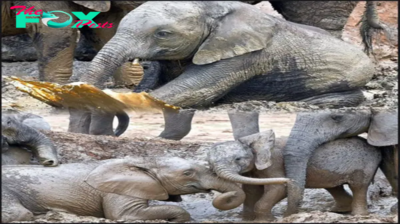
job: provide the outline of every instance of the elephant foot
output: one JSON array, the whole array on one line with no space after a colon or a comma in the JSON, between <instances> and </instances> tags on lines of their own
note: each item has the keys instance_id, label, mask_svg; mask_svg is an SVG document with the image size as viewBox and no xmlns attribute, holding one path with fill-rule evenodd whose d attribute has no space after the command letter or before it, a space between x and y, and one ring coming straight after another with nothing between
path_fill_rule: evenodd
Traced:
<instances>
[{"instance_id":1,"label":"elephant foot","mask_svg":"<svg viewBox=\"0 0 400 224\"><path fill-rule=\"evenodd\" d=\"M398 203L395 203L391 208L391 210L390 208L391 213L396 213L397 215L398 211Z\"/></svg>"},{"instance_id":2,"label":"elephant foot","mask_svg":"<svg viewBox=\"0 0 400 224\"><path fill-rule=\"evenodd\" d=\"M244 212L243 210L242 219L244 221L253 221L256 217L255 213L253 212Z\"/></svg>"},{"instance_id":3,"label":"elephant foot","mask_svg":"<svg viewBox=\"0 0 400 224\"><path fill-rule=\"evenodd\" d=\"M350 213L352 211L351 206L352 205L335 205L331 210L330 208L330 212L339 213Z\"/></svg>"},{"instance_id":4,"label":"elephant foot","mask_svg":"<svg viewBox=\"0 0 400 224\"><path fill-rule=\"evenodd\" d=\"M191 124L193 116L194 116L195 110L180 110L177 114L176 112L169 109L166 109L163 111L164 115L165 127L163 132L158 136L165 139L176 140L180 140L184 137L190 132L191 128Z\"/></svg>"},{"instance_id":5,"label":"elephant foot","mask_svg":"<svg viewBox=\"0 0 400 224\"><path fill-rule=\"evenodd\" d=\"M366 208L355 208L353 209L352 210L351 215L368 215L369 213L368 209Z\"/></svg>"},{"instance_id":6,"label":"elephant foot","mask_svg":"<svg viewBox=\"0 0 400 224\"><path fill-rule=\"evenodd\" d=\"M255 222L259 222L264 223L268 221L273 221L277 219L270 213L268 214L262 213L264 214L256 214L256 218L252 221Z\"/></svg>"}]
</instances>

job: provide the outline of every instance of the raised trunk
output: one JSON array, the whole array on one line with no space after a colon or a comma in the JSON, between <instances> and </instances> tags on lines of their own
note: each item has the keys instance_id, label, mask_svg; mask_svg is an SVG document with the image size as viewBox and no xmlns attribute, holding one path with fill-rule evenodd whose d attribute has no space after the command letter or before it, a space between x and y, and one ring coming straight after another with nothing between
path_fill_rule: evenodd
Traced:
<instances>
[{"instance_id":1,"label":"raised trunk","mask_svg":"<svg viewBox=\"0 0 400 224\"><path fill-rule=\"evenodd\" d=\"M130 40L133 38L120 33L119 35L112 38L101 50L92 61L89 68L87 73L83 74L79 81L94 85L102 90L105 87L104 84L123 63L126 62L129 56L130 50L133 47Z\"/></svg>"},{"instance_id":2,"label":"raised trunk","mask_svg":"<svg viewBox=\"0 0 400 224\"><path fill-rule=\"evenodd\" d=\"M256 185L281 184L285 184L291 181L287 178L254 178L246 177L225 169L216 167L215 170L218 176L229 181L235 182L243 184Z\"/></svg>"},{"instance_id":3,"label":"raised trunk","mask_svg":"<svg viewBox=\"0 0 400 224\"><path fill-rule=\"evenodd\" d=\"M32 135L32 141L31 141L27 144L29 147L37 157L38 160L42 165L47 166L57 166L58 164L57 151L52 141L42 133L41 133L37 131L37 134Z\"/></svg>"},{"instance_id":4,"label":"raised trunk","mask_svg":"<svg viewBox=\"0 0 400 224\"><path fill-rule=\"evenodd\" d=\"M2 120L2 134L4 135L6 142L10 145L24 146L29 148L37 157L40 163L46 166L57 166L58 164L57 152L55 147L52 141L41 132L33 128L22 123L15 118L6 116Z\"/></svg>"}]
</instances>

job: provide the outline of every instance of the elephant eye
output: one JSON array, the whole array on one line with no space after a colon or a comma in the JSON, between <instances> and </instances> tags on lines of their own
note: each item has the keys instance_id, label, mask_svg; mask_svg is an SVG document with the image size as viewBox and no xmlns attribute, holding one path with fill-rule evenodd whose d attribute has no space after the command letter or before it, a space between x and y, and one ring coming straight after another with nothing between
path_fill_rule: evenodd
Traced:
<instances>
[{"instance_id":1,"label":"elephant eye","mask_svg":"<svg viewBox=\"0 0 400 224\"><path fill-rule=\"evenodd\" d=\"M187 170L183 172L183 175L187 176L191 176L195 173L191 170Z\"/></svg>"},{"instance_id":2,"label":"elephant eye","mask_svg":"<svg viewBox=\"0 0 400 224\"><path fill-rule=\"evenodd\" d=\"M244 158L241 157L239 157L234 160L236 161L240 161Z\"/></svg>"},{"instance_id":3,"label":"elephant eye","mask_svg":"<svg viewBox=\"0 0 400 224\"><path fill-rule=\"evenodd\" d=\"M339 122L343 119L343 116L341 115L332 115L331 117L334 121Z\"/></svg>"},{"instance_id":4,"label":"elephant eye","mask_svg":"<svg viewBox=\"0 0 400 224\"><path fill-rule=\"evenodd\" d=\"M165 38L169 36L171 33L172 35L172 32L163 30L160 30L162 31L158 31L156 34L156 37L161 38Z\"/></svg>"}]
</instances>

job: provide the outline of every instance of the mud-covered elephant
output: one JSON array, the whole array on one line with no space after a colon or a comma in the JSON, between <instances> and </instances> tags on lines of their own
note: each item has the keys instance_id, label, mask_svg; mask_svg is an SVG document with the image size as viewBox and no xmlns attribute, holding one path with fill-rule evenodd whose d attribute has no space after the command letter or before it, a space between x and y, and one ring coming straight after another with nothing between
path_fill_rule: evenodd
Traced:
<instances>
[{"instance_id":1,"label":"mud-covered elephant","mask_svg":"<svg viewBox=\"0 0 400 224\"><path fill-rule=\"evenodd\" d=\"M168 104L188 108L208 106L224 102L235 102L251 100L296 101L301 100L316 104L328 104L338 106L355 106L365 99L360 89L370 80L374 72L374 66L369 57L356 47L329 35L270 16L252 5L239 2L146 2L131 12L121 20L116 34L102 49L92 61L87 73L83 74L80 80L104 89L103 84L121 64L134 58L163 61L167 67L173 67L168 75L165 70L162 76L171 77L171 81L149 93L149 95ZM164 109L164 116L176 116ZM89 126L95 126L94 122Z\"/></svg>"},{"instance_id":2,"label":"mud-covered elephant","mask_svg":"<svg viewBox=\"0 0 400 224\"><path fill-rule=\"evenodd\" d=\"M57 150L53 142L39 130L50 130L50 125L39 116L28 113L22 113L18 114L14 113L9 113L7 114L2 114L2 165L9 164L30 164L33 156L33 163L38 162L45 166L57 166L59 163Z\"/></svg>"},{"instance_id":3,"label":"mud-covered elephant","mask_svg":"<svg viewBox=\"0 0 400 224\"><path fill-rule=\"evenodd\" d=\"M397 109L382 109L380 110L365 110L338 112L333 111L327 112L299 113L284 150L284 159L286 176L294 181L294 184L288 187L288 208L285 215L289 215L297 212L303 195L306 178L306 167L314 151L322 144L338 139L352 136L356 136L367 131L367 140L370 145L378 147L382 153L382 163L381 168L392 187L394 193L397 197L398 181L398 115Z\"/></svg>"},{"instance_id":4,"label":"mud-covered elephant","mask_svg":"<svg viewBox=\"0 0 400 224\"><path fill-rule=\"evenodd\" d=\"M123 220L127 221L160 219L178 222L190 221L190 214L179 206L171 205L158 205L152 206L148 205L148 200L181 201L180 195L190 194L215 190L223 193L213 200L213 204L216 208L224 210L232 209L243 203L245 196L240 187L233 183L225 181L219 178L203 165L176 157L143 157L137 158L128 157L121 159L114 159L92 162L64 164L51 169L39 166L19 165L10 165L2 166L2 222L21 221L27 221L32 220L34 214L45 213L50 210L61 210L80 215L103 217L114 220Z\"/></svg>"},{"instance_id":5,"label":"mud-covered elephant","mask_svg":"<svg viewBox=\"0 0 400 224\"><path fill-rule=\"evenodd\" d=\"M93 29L86 26L78 29L83 36L86 43L92 44L95 49L100 50L103 45L115 34L119 23L123 16L144 2L144 1L66 1L4 1L2 4L2 36L16 35L26 33L32 38L32 42L37 51L37 56L39 63L39 78L43 81L49 81L63 84L68 82L73 70L73 58L76 45L77 35L77 28L70 28L76 23L72 21L69 26L62 28L52 28L45 25L41 22L37 23L27 23L25 28L16 28L16 14L20 9L9 9L13 6L26 6L27 9L34 6L34 10L43 10L43 12L56 11L64 11L74 17L73 21L78 19L75 15L70 12L75 11L81 12L86 15L90 12L101 12L92 20L99 24L112 24L110 28L103 28ZM119 80L129 82L135 74L131 74L123 69L117 72L114 77ZM68 16L64 14L55 12L56 16L62 21L68 20Z\"/></svg>"},{"instance_id":6,"label":"mud-covered elephant","mask_svg":"<svg viewBox=\"0 0 400 224\"><path fill-rule=\"evenodd\" d=\"M275 139L274 131L270 130L238 138L237 140L217 143L210 147L208 154L208 162L220 178L244 184L243 189L246 194L242 215L244 220L253 220L262 221L275 219L272 213L273 206L286 197L286 185L271 185L259 186L247 184L240 179L261 178L280 178L285 177L285 169L283 157L283 149L287 141L287 137ZM330 210L336 212L351 212L356 215L363 215L368 214L367 203L367 190L381 162L381 150L376 147L369 145L365 139L358 137L350 137L329 142L318 147L312 155L307 166L305 188L325 188L333 197L336 205ZM347 193L342 185L348 184L353 193L353 197ZM360 171L364 172L361 176Z\"/></svg>"}]
</instances>

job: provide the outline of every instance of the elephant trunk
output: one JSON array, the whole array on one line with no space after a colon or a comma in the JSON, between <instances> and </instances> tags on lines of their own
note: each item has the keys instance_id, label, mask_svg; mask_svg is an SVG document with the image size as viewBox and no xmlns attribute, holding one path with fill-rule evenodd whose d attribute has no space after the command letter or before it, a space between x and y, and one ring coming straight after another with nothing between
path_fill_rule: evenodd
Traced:
<instances>
[{"instance_id":1,"label":"elephant trunk","mask_svg":"<svg viewBox=\"0 0 400 224\"><path fill-rule=\"evenodd\" d=\"M295 125L292 130L284 150L283 152L284 158L286 177L292 180L292 183L288 185L288 206L285 215L286 216L297 213L303 194L305 186L307 165L310 158L312 154L322 142L319 141L318 138L314 139L315 136L310 136L310 133L304 130L299 130L298 126L299 127L304 127L304 125L299 123L299 126Z\"/></svg>"},{"instance_id":2,"label":"elephant trunk","mask_svg":"<svg viewBox=\"0 0 400 224\"><path fill-rule=\"evenodd\" d=\"M13 117L3 117L2 120L2 132L5 138L4 140L10 145L19 145L28 147L37 157L40 163L45 166L57 166L59 162L58 163L57 153L56 149L53 143L49 138L39 131L29 126L22 123Z\"/></svg>"},{"instance_id":3,"label":"elephant trunk","mask_svg":"<svg viewBox=\"0 0 400 224\"><path fill-rule=\"evenodd\" d=\"M57 152L56 148L51 140L41 132L34 130L37 132L32 136L32 140L29 145L32 150L37 157L40 163L45 166L57 166L59 162L57 156Z\"/></svg>"},{"instance_id":4,"label":"elephant trunk","mask_svg":"<svg viewBox=\"0 0 400 224\"><path fill-rule=\"evenodd\" d=\"M216 167L214 170L218 176L226 180L243 184L254 185L259 185L280 184L285 184L291 181L287 178L253 178L242 176L235 172L230 170L225 169L220 167Z\"/></svg>"},{"instance_id":5,"label":"elephant trunk","mask_svg":"<svg viewBox=\"0 0 400 224\"><path fill-rule=\"evenodd\" d=\"M127 35L119 34L115 36L103 47L92 61L89 68L88 72L83 75L80 79L81 82L85 82L93 85L101 89L105 88L104 84L114 73L123 63L127 61L130 55L130 50L133 46L131 41L132 37Z\"/></svg>"},{"instance_id":6,"label":"elephant trunk","mask_svg":"<svg viewBox=\"0 0 400 224\"><path fill-rule=\"evenodd\" d=\"M245 193L237 184L223 180L213 174L209 174L210 177L203 182L202 187L206 189L211 189L223 193L215 198L212 203L215 208L222 210L228 210L233 209L239 206L244 202L245 198Z\"/></svg>"}]
</instances>

